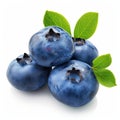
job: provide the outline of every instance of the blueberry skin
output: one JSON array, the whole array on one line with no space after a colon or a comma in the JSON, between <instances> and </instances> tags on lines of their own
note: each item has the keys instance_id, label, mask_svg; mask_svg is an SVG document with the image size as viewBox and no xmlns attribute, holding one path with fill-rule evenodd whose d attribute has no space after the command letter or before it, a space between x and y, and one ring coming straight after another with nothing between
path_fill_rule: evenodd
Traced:
<instances>
[{"instance_id":1,"label":"blueberry skin","mask_svg":"<svg viewBox=\"0 0 120 120\"><path fill-rule=\"evenodd\" d=\"M51 27L47 27L41 30L37 33L32 36L29 43L29 50L32 57L36 62L38 64L42 66L49 67L59 65L61 64L69 61L73 55L74 49L73 40L72 42L72 37L66 32L62 29L58 27L54 26L49 26ZM53 35L48 35L48 34L51 29L53 31ZM60 36L57 36L58 35Z\"/></svg>"},{"instance_id":2,"label":"blueberry skin","mask_svg":"<svg viewBox=\"0 0 120 120\"><path fill-rule=\"evenodd\" d=\"M89 41L87 39L83 45L79 45L78 42L74 42L75 50L74 54L73 55L72 59L79 60L85 62L90 65L92 66L92 61L98 56L98 52L97 48Z\"/></svg>"},{"instance_id":3,"label":"blueberry skin","mask_svg":"<svg viewBox=\"0 0 120 120\"><path fill-rule=\"evenodd\" d=\"M89 102L93 99L97 92L99 87L99 85L90 66L87 64L86 63L75 60L71 60L71 61L67 63L62 65L62 66L55 67L51 72L48 81L48 85L50 90L54 97L63 103L69 105L69 106L78 107L88 103ZM75 76L74 71L72 75L68 75L68 71L69 71L73 68L74 68L80 71L81 77L77 74ZM70 79L73 78L75 79ZM75 81L72 81L73 80Z\"/></svg>"},{"instance_id":4,"label":"blueberry skin","mask_svg":"<svg viewBox=\"0 0 120 120\"><path fill-rule=\"evenodd\" d=\"M47 68L37 65L33 60L31 63L27 63L24 61L23 60L20 64L16 59L12 61L9 65L7 71L7 77L9 82L16 88L20 90L27 91L34 91L40 89L42 87L47 83L49 74L51 69L52 68ZM23 56L22 54L20 57L19 55L19 58Z\"/></svg>"}]
</instances>

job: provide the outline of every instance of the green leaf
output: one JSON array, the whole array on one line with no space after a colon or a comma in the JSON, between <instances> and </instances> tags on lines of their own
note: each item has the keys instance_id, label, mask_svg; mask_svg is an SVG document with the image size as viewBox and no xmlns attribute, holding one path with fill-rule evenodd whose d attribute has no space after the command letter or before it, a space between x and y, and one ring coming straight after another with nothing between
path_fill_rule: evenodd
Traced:
<instances>
[{"instance_id":1,"label":"green leaf","mask_svg":"<svg viewBox=\"0 0 120 120\"><path fill-rule=\"evenodd\" d=\"M75 26L74 33L74 38L78 38L87 39L91 37L94 33L96 29L98 21L98 13L94 12L89 12L85 14L81 17L80 18L77 22Z\"/></svg>"},{"instance_id":2,"label":"green leaf","mask_svg":"<svg viewBox=\"0 0 120 120\"><path fill-rule=\"evenodd\" d=\"M103 85L103 86L110 87L116 86L115 78L113 74L110 70L104 69L100 69L102 70L94 70L95 75L99 83Z\"/></svg>"},{"instance_id":3,"label":"green leaf","mask_svg":"<svg viewBox=\"0 0 120 120\"><path fill-rule=\"evenodd\" d=\"M53 26L54 25L62 28L68 32L70 35L71 33L70 25L66 18L62 15L56 12L50 11L47 10L45 13L43 22L44 24L44 26Z\"/></svg>"},{"instance_id":4,"label":"green leaf","mask_svg":"<svg viewBox=\"0 0 120 120\"><path fill-rule=\"evenodd\" d=\"M93 68L94 68L97 69L95 68L100 69L105 68L109 66L111 64L112 60L111 55L109 54L104 54L106 55L102 55L98 57L93 60Z\"/></svg>"}]
</instances>

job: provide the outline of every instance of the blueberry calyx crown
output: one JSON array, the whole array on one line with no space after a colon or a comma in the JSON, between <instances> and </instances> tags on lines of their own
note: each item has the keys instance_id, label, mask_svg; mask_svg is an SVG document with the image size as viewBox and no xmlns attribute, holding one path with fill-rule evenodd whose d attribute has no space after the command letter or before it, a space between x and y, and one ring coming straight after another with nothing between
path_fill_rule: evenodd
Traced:
<instances>
[{"instance_id":1,"label":"blueberry calyx crown","mask_svg":"<svg viewBox=\"0 0 120 120\"><path fill-rule=\"evenodd\" d=\"M69 70L67 71L67 78L68 78L68 80L70 80L72 83L80 83L83 78L82 77L80 70L75 68L75 67L72 67L72 70ZM75 76L78 76L77 78ZM76 75L74 76L74 75Z\"/></svg>"},{"instance_id":2,"label":"blueberry calyx crown","mask_svg":"<svg viewBox=\"0 0 120 120\"><path fill-rule=\"evenodd\" d=\"M60 38L60 33L56 33L51 27L48 32L45 36L49 41L52 37Z\"/></svg>"},{"instance_id":3,"label":"blueberry calyx crown","mask_svg":"<svg viewBox=\"0 0 120 120\"><path fill-rule=\"evenodd\" d=\"M85 39L79 38L73 38L72 36L73 41L76 42L77 47L78 46L84 45L85 43Z\"/></svg>"},{"instance_id":4,"label":"blueberry calyx crown","mask_svg":"<svg viewBox=\"0 0 120 120\"><path fill-rule=\"evenodd\" d=\"M30 57L27 53L24 53L23 57L21 58L16 58L17 62L21 64L21 65L26 64L30 64L32 61Z\"/></svg>"}]
</instances>

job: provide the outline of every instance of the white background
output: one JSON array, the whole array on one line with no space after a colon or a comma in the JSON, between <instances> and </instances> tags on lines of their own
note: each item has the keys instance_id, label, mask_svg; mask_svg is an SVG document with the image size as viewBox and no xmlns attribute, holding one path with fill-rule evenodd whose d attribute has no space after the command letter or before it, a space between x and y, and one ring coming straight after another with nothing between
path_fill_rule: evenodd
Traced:
<instances>
[{"instance_id":1,"label":"white background","mask_svg":"<svg viewBox=\"0 0 120 120\"><path fill-rule=\"evenodd\" d=\"M119 33L119 25L120 27L119 20L119 1L115 0L4 0L0 2L0 120L31 120L35 119L35 120L39 119L48 120L67 120L65 119L72 120L94 120L99 119L97 120L106 119L111 120L116 119L114 120L120 119L120 74L119 76L120 70L120 53L119 40L120 42ZM113 60L112 65L108 68L113 71L116 77L117 86L113 88L107 88L100 85L99 91L94 99L88 104L82 107L76 108L70 107L63 104L57 101L50 93L47 86L39 91L31 93L22 92L12 87L8 81L6 77L6 71L9 63L15 58L21 54L28 51L28 45L30 37L36 32L43 28L43 17L46 10L52 10L58 12L62 14L67 18L71 25L72 31L76 22L81 15L87 12L91 11L99 13L99 20L97 29L94 35L89 39L98 49L100 55L102 54L111 53Z\"/></svg>"}]
</instances>

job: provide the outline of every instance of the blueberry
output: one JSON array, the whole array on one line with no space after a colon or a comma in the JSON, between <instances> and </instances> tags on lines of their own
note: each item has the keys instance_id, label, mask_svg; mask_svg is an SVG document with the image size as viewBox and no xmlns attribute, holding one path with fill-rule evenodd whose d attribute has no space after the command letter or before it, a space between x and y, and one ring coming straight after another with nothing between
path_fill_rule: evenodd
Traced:
<instances>
[{"instance_id":1,"label":"blueberry","mask_svg":"<svg viewBox=\"0 0 120 120\"><path fill-rule=\"evenodd\" d=\"M75 51L73 55L73 58L71 59L79 60L85 62L90 65L92 66L92 62L98 55L98 51L96 47L89 41L88 40L80 39L79 38L75 40L77 41L75 43L74 41Z\"/></svg>"},{"instance_id":2,"label":"blueberry","mask_svg":"<svg viewBox=\"0 0 120 120\"><path fill-rule=\"evenodd\" d=\"M32 57L36 62L37 64L48 67L59 65L70 60L72 56L74 51L74 47L73 43L72 38L67 32L60 28L55 26L50 26L41 30L37 33L32 36L29 43L29 47L30 53Z\"/></svg>"},{"instance_id":3,"label":"blueberry","mask_svg":"<svg viewBox=\"0 0 120 120\"><path fill-rule=\"evenodd\" d=\"M99 87L99 85L93 72L91 66L90 66L87 64L86 63L75 60L72 60L60 66L55 67L51 72L48 81L48 85L50 90L54 97L65 104L72 106L77 107L81 106L89 102L93 99L97 92Z\"/></svg>"},{"instance_id":4,"label":"blueberry","mask_svg":"<svg viewBox=\"0 0 120 120\"><path fill-rule=\"evenodd\" d=\"M16 88L20 90L27 91L32 91L40 89L40 88L46 84L48 80L48 76L50 72L50 68L46 68L38 65L32 60L30 56L25 53L23 54L25 55L22 55L17 58L11 62L7 70L7 77L10 83Z\"/></svg>"}]
</instances>

